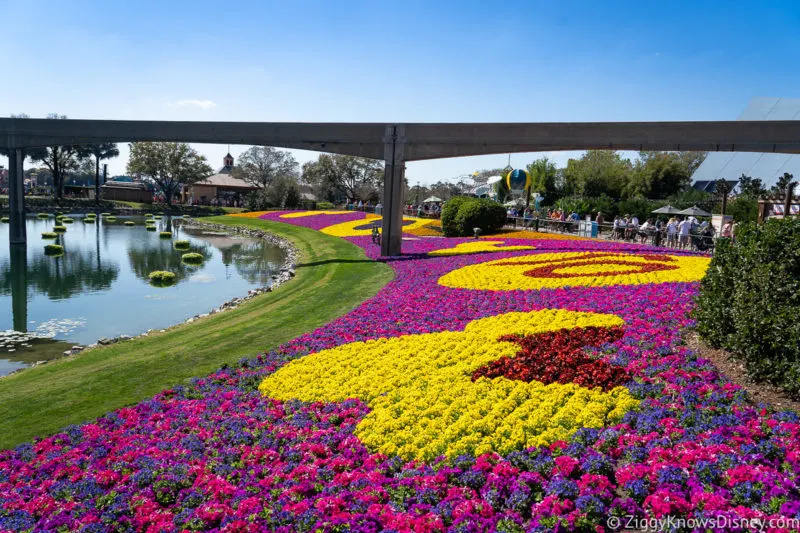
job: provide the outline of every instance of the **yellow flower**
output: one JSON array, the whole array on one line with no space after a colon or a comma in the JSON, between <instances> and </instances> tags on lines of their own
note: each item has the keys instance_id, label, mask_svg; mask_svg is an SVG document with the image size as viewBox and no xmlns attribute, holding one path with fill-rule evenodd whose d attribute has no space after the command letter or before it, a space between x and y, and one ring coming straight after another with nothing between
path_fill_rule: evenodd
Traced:
<instances>
[{"instance_id":1,"label":"yellow flower","mask_svg":"<svg viewBox=\"0 0 800 533\"><path fill-rule=\"evenodd\" d=\"M484 290L533 290L574 286L632 285L650 283L681 282L694 282L703 278L710 262L708 257L635 254L599 252L577 252L549 253L522 256L470 265L446 274L439 279L439 284L450 287Z\"/></svg>"},{"instance_id":2,"label":"yellow flower","mask_svg":"<svg viewBox=\"0 0 800 533\"><path fill-rule=\"evenodd\" d=\"M493 252L524 250L534 250L536 247L520 245L500 246L505 241L472 241L459 244L451 248L441 249L428 252L428 256L446 256Z\"/></svg>"},{"instance_id":3,"label":"yellow flower","mask_svg":"<svg viewBox=\"0 0 800 533\"><path fill-rule=\"evenodd\" d=\"M371 411L358 425L356 433L365 445L376 452L399 455L405 458L427 460L442 454L453 456L463 453L506 452L565 438L581 427L598 427L620 420L624 413L639 404L623 386L605 392L599 388L590 390L574 384L523 382L502 377L472 381L472 373L489 362L517 354L518 344L496 340L506 334L528 335L562 329L595 326L620 326L624 321L614 315L557 310L542 310L525 313L517 312L471 321L464 330L410 335L351 343L309 355L291 362L264 380L259 388L263 395L281 400L296 399L313 402L333 402L357 397L370 405Z\"/></svg>"},{"instance_id":4,"label":"yellow flower","mask_svg":"<svg viewBox=\"0 0 800 533\"><path fill-rule=\"evenodd\" d=\"M322 229L321 232L330 235L340 237L369 236L372 232L372 224L376 223L375 219L381 218L376 215L368 215L366 219L362 219L335 224ZM414 231L421 230L434 221L431 220L418 218L406 217L402 219L406 225L403 226L403 232L414 234ZM382 229L379 224L379 231Z\"/></svg>"}]
</instances>

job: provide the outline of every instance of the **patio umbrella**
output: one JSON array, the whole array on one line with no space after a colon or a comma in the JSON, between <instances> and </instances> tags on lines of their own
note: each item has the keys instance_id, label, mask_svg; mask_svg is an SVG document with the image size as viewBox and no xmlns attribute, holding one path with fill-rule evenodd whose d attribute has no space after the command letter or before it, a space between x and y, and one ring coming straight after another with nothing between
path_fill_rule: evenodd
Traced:
<instances>
[{"instance_id":1,"label":"patio umbrella","mask_svg":"<svg viewBox=\"0 0 800 533\"><path fill-rule=\"evenodd\" d=\"M442 202L442 200L441 198L434 196L432 196L424 200L425 203L434 202Z\"/></svg>"},{"instance_id":2,"label":"patio umbrella","mask_svg":"<svg viewBox=\"0 0 800 533\"><path fill-rule=\"evenodd\" d=\"M670 205L667 205L653 211L650 213L657 214L679 214L680 212L678 209Z\"/></svg>"},{"instance_id":3,"label":"patio umbrella","mask_svg":"<svg viewBox=\"0 0 800 533\"><path fill-rule=\"evenodd\" d=\"M708 217L712 216L712 214L695 206L680 211L676 214L691 216L697 216Z\"/></svg>"}]
</instances>

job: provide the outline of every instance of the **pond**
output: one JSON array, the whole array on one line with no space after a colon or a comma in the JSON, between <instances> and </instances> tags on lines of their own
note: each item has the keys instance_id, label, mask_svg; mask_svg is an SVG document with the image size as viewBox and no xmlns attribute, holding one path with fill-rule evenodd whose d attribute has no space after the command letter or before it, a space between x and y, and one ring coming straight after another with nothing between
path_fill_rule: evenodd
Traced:
<instances>
[{"instance_id":1,"label":"pond","mask_svg":"<svg viewBox=\"0 0 800 533\"><path fill-rule=\"evenodd\" d=\"M113 222L98 216L96 223L84 223L82 215L66 215L75 220L55 239L44 239L41 232L52 232L56 223L52 215L49 219L27 218L28 246L9 248L8 224L0 224L0 309L7 310L0 313L0 376L42 360L56 358L74 345L88 345L103 337L134 336L152 329L163 329L210 310L233 298L246 296L250 289L269 286L273 275L279 270L285 259L282 249L261 240L200 229L166 217L154 221L158 231L146 231L144 217L117 216ZM176 273L175 285L157 288L149 283L149 272L163 270ZM186 265L180 257L187 252L200 253L204 260L198 265ZM59 244L65 249L62 256L45 255L46 244ZM178 239L189 240L189 250L175 250L174 243ZM161 238L160 231L170 231L173 238Z\"/></svg>"}]
</instances>

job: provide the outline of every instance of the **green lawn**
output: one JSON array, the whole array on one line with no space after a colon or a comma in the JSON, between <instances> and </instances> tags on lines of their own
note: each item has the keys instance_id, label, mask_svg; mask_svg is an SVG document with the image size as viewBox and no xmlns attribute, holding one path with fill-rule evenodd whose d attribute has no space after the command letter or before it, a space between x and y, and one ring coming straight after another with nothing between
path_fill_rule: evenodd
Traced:
<instances>
[{"instance_id":1,"label":"green lawn","mask_svg":"<svg viewBox=\"0 0 800 533\"><path fill-rule=\"evenodd\" d=\"M394 276L389 266L368 260L361 249L343 239L328 236L306 228L268 221L223 216L205 219L210 222L260 227L291 239L302 253L295 279L280 287L274 292L264 294L237 308L139 339L88 351L73 357L30 369L0 380L0 449L11 447L40 435L50 434L67 425L87 421L115 409L138 402L164 389L187 381L192 377L205 375L226 363L234 363L242 357L270 349L314 329L347 312L374 294Z\"/></svg>"}]
</instances>

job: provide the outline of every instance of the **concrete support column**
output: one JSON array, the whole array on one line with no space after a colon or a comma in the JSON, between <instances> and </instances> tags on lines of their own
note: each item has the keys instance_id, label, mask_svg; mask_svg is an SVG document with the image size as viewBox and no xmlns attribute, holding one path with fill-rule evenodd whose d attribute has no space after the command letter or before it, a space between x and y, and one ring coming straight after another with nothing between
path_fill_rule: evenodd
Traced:
<instances>
[{"instance_id":1,"label":"concrete support column","mask_svg":"<svg viewBox=\"0 0 800 533\"><path fill-rule=\"evenodd\" d=\"M405 162L405 138L403 125L389 125L386 130L384 155L385 167L381 252L381 256L401 256L402 250L403 201Z\"/></svg>"},{"instance_id":2,"label":"concrete support column","mask_svg":"<svg viewBox=\"0 0 800 533\"><path fill-rule=\"evenodd\" d=\"M27 303L27 247L23 244L15 244L10 246L10 270L12 302L13 330L21 332L27 332L27 318L28 314Z\"/></svg>"},{"instance_id":3,"label":"concrete support column","mask_svg":"<svg viewBox=\"0 0 800 533\"><path fill-rule=\"evenodd\" d=\"M9 197L10 219L9 230L10 244L22 244L26 243L25 209L24 202L24 178L23 165L24 157L22 149L10 149L9 154Z\"/></svg>"}]
</instances>

